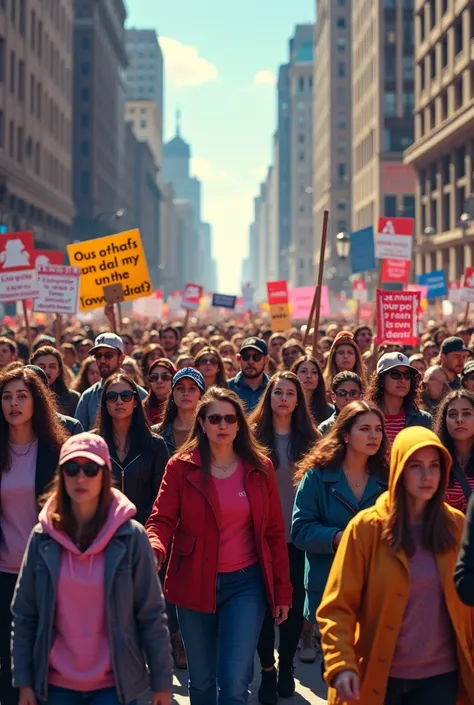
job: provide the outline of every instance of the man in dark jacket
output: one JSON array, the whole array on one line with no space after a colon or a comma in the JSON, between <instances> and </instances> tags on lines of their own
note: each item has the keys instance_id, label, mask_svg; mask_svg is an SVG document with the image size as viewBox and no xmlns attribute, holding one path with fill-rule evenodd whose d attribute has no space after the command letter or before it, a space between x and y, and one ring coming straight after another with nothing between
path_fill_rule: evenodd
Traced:
<instances>
[{"instance_id":1,"label":"man in dark jacket","mask_svg":"<svg viewBox=\"0 0 474 705\"><path fill-rule=\"evenodd\" d=\"M252 337L244 340L237 358L240 364L241 370L234 378L228 381L228 388L236 393L241 400L247 413L250 413L257 405L268 383L269 379L265 372L265 367L268 361L268 350L267 345L264 340L256 337Z\"/></svg>"}]
</instances>

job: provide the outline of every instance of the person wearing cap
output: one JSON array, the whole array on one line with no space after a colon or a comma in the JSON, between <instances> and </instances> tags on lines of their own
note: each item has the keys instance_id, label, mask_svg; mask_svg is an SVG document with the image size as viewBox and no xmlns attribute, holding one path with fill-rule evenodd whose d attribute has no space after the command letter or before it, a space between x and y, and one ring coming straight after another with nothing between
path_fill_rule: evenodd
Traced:
<instances>
[{"instance_id":1,"label":"person wearing cap","mask_svg":"<svg viewBox=\"0 0 474 705\"><path fill-rule=\"evenodd\" d=\"M56 405L50 390L34 370L21 366L1 374L0 381L0 536L1 541L0 560L0 700L3 705L17 705L19 692L12 687L10 664L11 600L30 533L37 520L39 508L39 499L53 479L62 445L68 436L55 413Z\"/></svg>"},{"instance_id":2,"label":"person wearing cap","mask_svg":"<svg viewBox=\"0 0 474 705\"><path fill-rule=\"evenodd\" d=\"M377 364L376 372L372 377L365 397L366 401L375 405L383 411L385 418L386 432L391 444L402 429L413 426L422 426L431 429L432 421L432 415L420 408L420 382L421 378L419 372L411 366L407 356L400 352L392 352L383 354Z\"/></svg>"},{"instance_id":3,"label":"person wearing cap","mask_svg":"<svg viewBox=\"0 0 474 705\"><path fill-rule=\"evenodd\" d=\"M317 614L321 634L329 705L346 705L355 701L369 705L474 705L474 624L472 609L463 605L455 590L454 573L464 525L464 516L444 502L452 458L435 433L425 428L409 428L401 431L392 445L388 491L380 496L373 507L359 513L350 521L339 543ZM465 594L464 587L459 579L458 590Z\"/></svg>"},{"instance_id":4,"label":"person wearing cap","mask_svg":"<svg viewBox=\"0 0 474 705\"><path fill-rule=\"evenodd\" d=\"M96 337L93 347L89 350L89 354L95 358L101 375L101 380L97 383L88 389L82 394L76 409L75 416L81 423L85 431L89 431L94 425L102 393L104 382L111 375L119 370L124 358L124 347L122 339L117 335L110 332L105 332ZM138 393L143 402L148 393L142 387L138 387Z\"/></svg>"},{"instance_id":5,"label":"person wearing cap","mask_svg":"<svg viewBox=\"0 0 474 705\"><path fill-rule=\"evenodd\" d=\"M244 340L241 345L240 352L237 356L241 371L232 379L228 381L228 388L236 393L241 400L247 413L250 413L257 405L269 381L269 377L265 372L265 368L268 361L268 350L267 345L264 340L256 337L251 337Z\"/></svg>"},{"instance_id":6,"label":"person wearing cap","mask_svg":"<svg viewBox=\"0 0 474 705\"><path fill-rule=\"evenodd\" d=\"M13 599L12 668L14 685L20 688L22 705L35 705L39 701L49 705L92 703L96 705L136 705L138 698L150 687L152 705L171 705L172 665L164 602L153 554L144 528L135 520L136 508L122 492L113 488L111 460L106 442L99 435L84 433L67 440L61 448L58 471L36 525L32 531Z\"/></svg>"},{"instance_id":7,"label":"person wearing cap","mask_svg":"<svg viewBox=\"0 0 474 705\"><path fill-rule=\"evenodd\" d=\"M460 377L461 381L461 386L465 389L471 392L474 392L474 360L469 360L464 366Z\"/></svg>"},{"instance_id":8,"label":"person wearing cap","mask_svg":"<svg viewBox=\"0 0 474 705\"><path fill-rule=\"evenodd\" d=\"M449 387L453 390L459 389L461 385L460 374L461 374L468 355L470 351L465 345L461 337L451 336L444 339L441 344L440 351L440 363L448 380Z\"/></svg>"},{"instance_id":9,"label":"person wearing cap","mask_svg":"<svg viewBox=\"0 0 474 705\"><path fill-rule=\"evenodd\" d=\"M328 361L324 372L324 376L327 390L332 388L332 381L336 374L343 371L351 371L356 373L362 380L364 387L367 385L367 380L365 367L362 358L361 353L355 341L352 333L348 331L340 331L335 337L329 353Z\"/></svg>"}]
</instances>

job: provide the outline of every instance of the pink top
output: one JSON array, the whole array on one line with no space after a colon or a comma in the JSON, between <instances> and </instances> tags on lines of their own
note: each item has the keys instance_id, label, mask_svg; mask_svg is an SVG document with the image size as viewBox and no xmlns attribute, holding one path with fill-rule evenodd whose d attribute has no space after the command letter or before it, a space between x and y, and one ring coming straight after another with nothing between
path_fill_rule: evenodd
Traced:
<instances>
[{"instance_id":1,"label":"pink top","mask_svg":"<svg viewBox=\"0 0 474 705\"><path fill-rule=\"evenodd\" d=\"M458 480L455 481L452 487L448 487L446 495L446 502L451 506L465 513L467 509L467 500L464 492ZM474 477L466 477L466 479L472 492L474 492Z\"/></svg>"},{"instance_id":2,"label":"pink top","mask_svg":"<svg viewBox=\"0 0 474 705\"><path fill-rule=\"evenodd\" d=\"M0 560L0 572L15 574L19 573L23 557L30 534L38 519L38 511L35 493L35 485L38 444L37 439L25 453L25 447L9 443L11 463L10 469L1 475L0 494L1 507L0 522L1 529Z\"/></svg>"},{"instance_id":3,"label":"pink top","mask_svg":"<svg viewBox=\"0 0 474 705\"><path fill-rule=\"evenodd\" d=\"M253 523L250 505L244 486L244 465L239 461L236 469L232 475L223 479L212 477L218 494L220 507L220 541L218 563L218 572L225 573L236 571L258 562L258 555L255 542Z\"/></svg>"},{"instance_id":4,"label":"pink top","mask_svg":"<svg viewBox=\"0 0 474 705\"><path fill-rule=\"evenodd\" d=\"M416 548L414 556L409 559L409 566L411 587L410 594L399 635L390 673L390 677L405 679L423 679L457 670L457 659L454 633L442 589L435 554L421 546L421 527L412 527Z\"/></svg>"},{"instance_id":5,"label":"pink top","mask_svg":"<svg viewBox=\"0 0 474 705\"><path fill-rule=\"evenodd\" d=\"M406 421L406 413L404 409L399 414L389 415L385 413L385 427L387 436L391 444L392 444L398 433L402 431L405 427Z\"/></svg>"}]
</instances>

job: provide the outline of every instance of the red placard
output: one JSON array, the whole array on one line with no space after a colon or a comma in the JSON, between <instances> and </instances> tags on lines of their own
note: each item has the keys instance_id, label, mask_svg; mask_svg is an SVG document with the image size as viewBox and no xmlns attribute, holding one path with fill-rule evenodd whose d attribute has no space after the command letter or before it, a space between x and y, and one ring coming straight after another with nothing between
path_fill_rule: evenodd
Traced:
<instances>
[{"instance_id":1,"label":"red placard","mask_svg":"<svg viewBox=\"0 0 474 705\"><path fill-rule=\"evenodd\" d=\"M187 283L185 289L182 302L181 307L186 310L194 311L198 310L200 304L200 300L203 295L203 286L193 283Z\"/></svg>"},{"instance_id":2,"label":"red placard","mask_svg":"<svg viewBox=\"0 0 474 705\"><path fill-rule=\"evenodd\" d=\"M35 269L34 247L33 232L17 232L0 235L0 272L13 272Z\"/></svg>"},{"instance_id":3,"label":"red placard","mask_svg":"<svg viewBox=\"0 0 474 705\"><path fill-rule=\"evenodd\" d=\"M461 281L450 281L448 284L448 300L454 303L461 303Z\"/></svg>"},{"instance_id":4,"label":"red placard","mask_svg":"<svg viewBox=\"0 0 474 705\"><path fill-rule=\"evenodd\" d=\"M282 280L274 282L267 282L268 302L270 306L275 305L288 304L289 300L288 294L287 281L285 280Z\"/></svg>"},{"instance_id":5,"label":"red placard","mask_svg":"<svg viewBox=\"0 0 474 705\"><path fill-rule=\"evenodd\" d=\"M415 345L419 343L417 312L420 306L421 292L391 292L378 289L376 297L377 307L377 334L375 342L380 345L385 344L392 344Z\"/></svg>"},{"instance_id":6,"label":"red placard","mask_svg":"<svg viewBox=\"0 0 474 705\"><path fill-rule=\"evenodd\" d=\"M365 303L367 300L368 291L367 290L367 282L364 280L354 280L352 284L352 296L353 300Z\"/></svg>"},{"instance_id":7,"label":"red placard","mask_svg":"<svg viewBox=\"0 0 474 705\"><path fill-rule=\"evenodd\" d=\"M405 284L409 281L411 270L411 261L407 260L388 259L384 259L382 264L381 281L384 283L401 283Z\"/></svg>"},{"instance_id":8,"label":"red placard","mask_svg":"<svg viewBox=\"0 0 474 705\"><path fill-rule=\"evenodd\" d=\"M38 267L40 264L41 266L48 265L64 265L64 255L63 251L51 250L34 250L34 266Z\"/></svg>"},{"instance_id":9,"label":"red placard","mask_svg":"<svg viewBox=\"0 0 474 705\"><path fill-rule=\"evenodd\" d=\"M359 315L359 321L373 321L374 311L374 307L372 303L360 304Z\"/></svg>"}]
</instances>

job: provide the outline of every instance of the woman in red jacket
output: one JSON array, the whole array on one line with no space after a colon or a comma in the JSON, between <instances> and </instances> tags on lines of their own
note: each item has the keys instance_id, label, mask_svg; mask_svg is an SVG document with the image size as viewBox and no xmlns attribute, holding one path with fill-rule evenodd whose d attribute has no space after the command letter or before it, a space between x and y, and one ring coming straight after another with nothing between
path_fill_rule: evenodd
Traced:
<instances>
[{"instance_id":1,"label":"woman in red jacket","mask_svg":"<svg viewBox=\"0 0 474 705\"><path fill-rule=\"evenodd\" d=\"M164 587L167 599L177 605L179 621L188 659L190 705L243 705L248 702L248 688L252 678L254 656L267 604L272 608L277 625L286 619L292 600L284 522L273 466L251 434L241 403L234 392L212 386L200 401L190 439L168 463L159 493L146 526L151 544L160 565L166 558L167 546L173 541Z\"/></svg>"}]
</instances>

